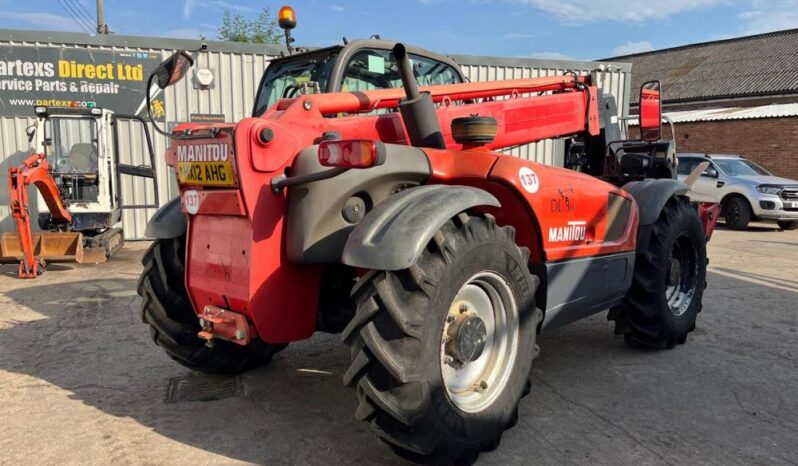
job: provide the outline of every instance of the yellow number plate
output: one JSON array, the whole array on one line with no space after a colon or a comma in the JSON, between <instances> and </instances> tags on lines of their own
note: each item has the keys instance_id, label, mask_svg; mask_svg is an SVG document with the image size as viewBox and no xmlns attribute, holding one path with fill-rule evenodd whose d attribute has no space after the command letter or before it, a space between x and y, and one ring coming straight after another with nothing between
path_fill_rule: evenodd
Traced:
<instances>
[{"instance_id":1,"label":"yellow number plate","mask_svg":"<svg viewBox=\"0 0 798 466\"><path fill-rule=\"evenodd\" d=\"M177 167L178 178L181 183L185 184L200 185L223 186L230 186L235 185L235 179L233 173L232 166L229 161L221 161L217 162L178 162Z\"/></svg>"}]
</instances>

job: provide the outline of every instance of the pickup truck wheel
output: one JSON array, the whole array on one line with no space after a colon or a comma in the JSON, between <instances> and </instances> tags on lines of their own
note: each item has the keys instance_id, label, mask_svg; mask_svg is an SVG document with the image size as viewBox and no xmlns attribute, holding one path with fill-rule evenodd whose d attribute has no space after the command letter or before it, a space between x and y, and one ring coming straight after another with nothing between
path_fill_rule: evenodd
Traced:
<instances>
[{"instance_id":1,"label":"pickup truck wheel","mask_svg":"<svg viewBox=\"0 0 798 466\"><path fill-rule=\"evenodd\" d=\"M786 231L790 231L798 229L798 221L778 221L777 223L780 230Z\"/></svg>"},{"instance_id":2,"label":"pickup truck wheel","mask_svg":"<svg viewBox=\"0 0 798 466\"><path fill-rule=\"evenodd\" d=\"M531 363L537 354L536 335L542 312L535 307L534 297L539 280L528 272L528 251L517 248L512 227L497 227L492 217L474 217L461 214L443 226L414 265L402 271L370 271L360 279L353 293L357 303L356 315L343 332L342 339L352 347L352 362L344 377L345 384L356 389L359 404L354 416L371 424L378 436L403 456L419 461L450 464L474 462L480 452L496 448L503 432L516 423L519 400L528 392Z\"/></svg>"},{"instance_id":3,"label":"pickup truck wheel","mask_svg":"<svg viewBox=\"0 0 798 466\"><path fill-rule=\"evenodd\" d=\"M752 214L750 205L746 199L739 197L734 197L723 202L722 210L726 226L733 230L745 230L750 222Z\"/></svg>"},{"instance_id":4,"label":"pickup truck wheel","mask_svg":"<svg viewBox=\"0 0 798 466\"><path fill-rule=\"evenodd\" d=\"M677 197L669 200L656 222L648 228L642 229L639 235L632 286L622 303L610 311L609 320L616 320L616 334L624 334L628 343L656 348L672 348L677 344L685 344L688 333L694 330L697 316L701 309L703 292L706 285L706 242L701 222L685 197Z\"/></svg>"},{"instance_id":5,"label":"pickup truck wheel","mask_svg":"<svg viewBox=\"0 0 798 466\"><path fill-rule=\"evenodd\" d=\"M270 345L256 339L246 347L225 341L215 341L215 346L210 348L205 345L205 340L198 337L200 325L189 299L184 283L185 236L174 239L156 240L143 257L144 270L138 283L137 292L142 298L142 321L149 325L152 338L172 359L191 369L209 373L234 375L268 363L275 353L283 349L286 345Z\"/></svg>"}]
</instances>

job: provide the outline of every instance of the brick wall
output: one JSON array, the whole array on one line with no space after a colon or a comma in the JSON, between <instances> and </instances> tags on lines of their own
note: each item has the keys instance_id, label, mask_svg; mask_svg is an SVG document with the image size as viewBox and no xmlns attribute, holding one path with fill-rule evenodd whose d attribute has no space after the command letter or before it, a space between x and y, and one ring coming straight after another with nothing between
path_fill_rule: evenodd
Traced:
<instances>
[{"instance_id":1,"label":"brick wall","mask_svg":"<svg viewBox=\"0 0 798 466\"><path fill-rule=\"evenodd\" d=\"M676 124L677 148L678 152L695 152L733 154L743 155L761 165L776 175L798 180L798 116L789 118L780 118L682 123ZM670 137L669 125L664 125L665 136ZM633 128L632 134L637 133L637 128Z\"/></svg>"}]
</instances>

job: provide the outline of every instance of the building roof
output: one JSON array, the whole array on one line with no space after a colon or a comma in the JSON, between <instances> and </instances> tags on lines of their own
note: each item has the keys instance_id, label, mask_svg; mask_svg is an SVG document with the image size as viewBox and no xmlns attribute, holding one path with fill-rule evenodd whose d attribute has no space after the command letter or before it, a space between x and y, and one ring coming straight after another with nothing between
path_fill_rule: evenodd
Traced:
<instances>
[{"instance_id":1,"label":"building roof","mask_svg":"<svg viewBox=\"0 0 798 466\"><path fill-rule=\"evenodd\" d=\"M664 103L692 102L740 97L767 96L785 94L798 94L798 28L764 34L690 45L637 54L615 57L607 60L632 63L633 89L639 88L643 82L658 79L663 81ZM637 103L638 96L633 92L632 103Z\"/></svg>"},{"instance_id":2,"label":"building roof","mask_svg":"<svg viewBox=\"0 0 798 466\"><path fill-rule=\"evenodd\" d=\"M798 117L798 103L790 103L788 104L775 104L752 107L709 108L693 110L666 112L665 115L674 123L739 120L773 118L779 118ZM637 117L629 120L629 125L638 125Z\"/></svg>"}]
</instances>

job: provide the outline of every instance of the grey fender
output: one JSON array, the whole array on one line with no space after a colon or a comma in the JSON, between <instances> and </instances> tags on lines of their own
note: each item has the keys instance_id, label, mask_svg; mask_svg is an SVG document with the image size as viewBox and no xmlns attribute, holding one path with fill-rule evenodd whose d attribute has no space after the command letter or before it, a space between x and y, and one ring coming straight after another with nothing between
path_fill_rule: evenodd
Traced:
<instances>
[{"instance_id":1,"label":"grey fender","mask_svg":"<svg viewBox=\"0 0 798 466\"><path fill-rule=\"evenodd\" d=\"M640 213L640 225L649 225L654 223L658 218L662 210L669 199L676 195L685 195L689 190L688 186L684 183L680 181L671 179L645 179L645 180L628 183L621 188L631 194L638 204Z\"/></svg>"},{"instance_id":2,"label":"grey fender","mask_svg":"<svg viewBox=\"0 0 798 466\"><path fill-rule=\"evenodd\" d=\"M342 262L349 266L375 270L401 270L410 267L418 258L435 233L449 220L461 212L477 206L487 206L500 207L498 200L492 195L480 189L465 186L427 185L408 189L387 199L368 214L358 226L350 233L342 254Z\"/></svg>"},{"instance_id":3,"label":"grey fender","mask_svg":"<svg viewBox=\"0 0 798 466\"><path fill-rule=\"evenodd\" d=\"M186 216L181 210L180 196L171 200L157 210L153 217L148 221L145 231L145 236L149 238L160 239L169 239L176 238L184 234L187 228L187 221Z\"/></svg>"}]
</instances>

